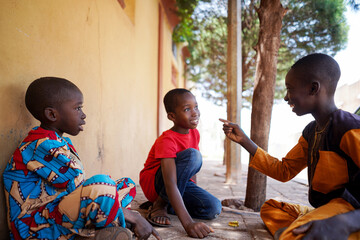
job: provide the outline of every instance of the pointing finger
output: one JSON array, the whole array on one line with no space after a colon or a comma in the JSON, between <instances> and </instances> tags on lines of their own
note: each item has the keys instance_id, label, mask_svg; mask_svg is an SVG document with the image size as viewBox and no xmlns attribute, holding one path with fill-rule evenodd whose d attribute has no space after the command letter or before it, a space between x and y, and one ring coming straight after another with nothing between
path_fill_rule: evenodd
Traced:
<instances>
[{"instance_id":1,"label":"pointing finger","mask_svg":"<svg viewBox=\"0 0 360 240\"><path fill-rule=\"evenodd\" d=\"M219 117L219 121L223 122L225 126L226 124L227 126L231 124L234 124L228 120L220 118Z\"/></svg>"},{"instance_id":2,"label":"pointing finger","mask_svg":"<svg viewBox=\"0 0 360 240\"><path fill-rule=\"evenodd\" d=\"M162 240L162 239L158 232L154 229L153 230L152 234L154 235L156 239L161 240Z\"/></svg>"}]
</instances>

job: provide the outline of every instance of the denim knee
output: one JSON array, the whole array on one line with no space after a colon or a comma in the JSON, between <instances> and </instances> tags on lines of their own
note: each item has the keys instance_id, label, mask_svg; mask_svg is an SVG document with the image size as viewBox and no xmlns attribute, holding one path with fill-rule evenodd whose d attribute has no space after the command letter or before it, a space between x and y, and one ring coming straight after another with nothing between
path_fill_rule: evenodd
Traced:
<instances>
[{"instance_id":1,"label":"denim knee","mask_svg":"<svg viewBox=\"0 0 360 240\"><path fill-rule=\"evenodd\" d=\"M211 220L217 218L220 214L222 210L221 200L217 199L217 198L210 202L209 201L209 205L207 213L207 219Z\"/></svg>"},{"instance_id":2,"label":"denim knee","mask_svg":"<svg viewBox=\"0 0 360 240\"><path fill-rule=\"evenodd\" d=\"M215 197L211 195L209 195L207 199L202 201L200 205L195 206L191 207L191 205L188 210L189 210L190 215L195 218L207 220L211 220L216 218L220 214L222 210L222 206L220 200Z\"/></svg>"},{"instance_id":3,"label":"denim knee","mask_svg":"<svg viewBox=\"0 0 360 240\"><path fill-rule=\"evenodd\" d=\"M176 154L176 159L179 160L185 160L189 161L189 165L193 167L195 169L200 169L202 165L202 156L199 150L193 148L189 148L187 149L182 151Z\"/></svg>"}]
</instances>

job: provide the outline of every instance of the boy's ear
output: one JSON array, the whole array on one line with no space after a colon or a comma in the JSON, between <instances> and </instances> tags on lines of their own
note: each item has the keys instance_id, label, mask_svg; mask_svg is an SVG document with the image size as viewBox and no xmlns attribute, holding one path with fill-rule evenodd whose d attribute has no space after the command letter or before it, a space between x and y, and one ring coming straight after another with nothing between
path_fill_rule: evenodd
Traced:
<instances>
[{"instance_id":1,"label":"boy's ear","mask_svg":"<svg viewBox=\"0 0 360 240\"><path fill-rule=\"evenodd\" d=\"M319 81L315 81L311 83L311 86L310 95L315 95L319 92L320 88L320 83Z\"/></svg>"},{"instance_id":2,"label":"boy's ear","mask_svg":"<svg viewBox=\"0 0 360 240\"><path fill-rule=\"evenodd\" d=\"M167 118L172 121L176 120L175 119L175 114L176 113L171 112L167 113Z\"/></svg>"},{"instance_id":3,"label":"boy's ear","mask_svg":"<svg viewBox=\"0 0 360 240\"><path fill-rule=\"evenodd\" d=\"M56 109L55 109L51 107L46 107L44 111L45 118L51 122L55 122L57 119L57 114Z\"/></svg>"}]
</instances>

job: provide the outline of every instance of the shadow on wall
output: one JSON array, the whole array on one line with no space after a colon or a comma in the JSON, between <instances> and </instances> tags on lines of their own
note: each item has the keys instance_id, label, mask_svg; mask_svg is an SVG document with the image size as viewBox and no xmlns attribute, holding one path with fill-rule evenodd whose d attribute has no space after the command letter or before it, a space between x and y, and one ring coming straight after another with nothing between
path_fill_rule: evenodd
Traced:
<instances>
[{"instance_id":1,"label":"shadow on wall","mask_svg":"<svg viewBox=\"0 0 360 240\"><path fill-rule=\"evenodd\" d=\"M0 86L0 162L0 172L1 176L0 183L0 233L8 233L6 213L6 205L3 182L3 172L15 149L31 128L35 121L26 108L24 100L26 88L24 84L19 85L11 84ZM10 239L9 234L1 234L0 239Z\"/></svg>"}]
</instances>

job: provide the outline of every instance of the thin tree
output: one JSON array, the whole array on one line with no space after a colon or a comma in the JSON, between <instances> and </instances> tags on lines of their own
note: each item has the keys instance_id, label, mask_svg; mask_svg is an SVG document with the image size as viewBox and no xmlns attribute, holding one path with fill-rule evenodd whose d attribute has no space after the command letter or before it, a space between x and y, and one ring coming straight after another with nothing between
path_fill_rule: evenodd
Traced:
<instances>
[{"instance_id":1,"label":"thin tree","mask_svg":"<svg viewBox=\"0 0 360 240\"><path fill-rule=\"evenodd\" d=\"M260 7L256 9L260 22L259 40L255 48L257 53L256 64L256 69L252 104L251 125L251 130L250 137L260 147L267 151L271 119L271 115L275 92L277 69L278 56L279 50L283 47L282 42L286 42L286 47L289 51L284 54L282 59L294 59L296 54L304 56L307 52L316 51L316 42L323 37L324 41L318 44L322 49L326 49L327 53L334 54L342 48L342 46L334 43L347 41L347 26L342 15L337 14L345 11L343 3L338 1L323 1L319 2L304 1L303 8L308 7L318 9L314 14L322 15L324 20L328 26L334 26L334 29L326 29L317 25L312 29L319 34L308 34L300 41L296 42L292 37L300 32L306 33L309 25L311 25L312 21L304 18L296 28L287 26L282 29L282 21L287 11L282 5L280 0L260 0ZM245 206L253 209L259 211L266 198L266 176L255 170L249 167L248 172ZM281 39L281 31L287 31L287 39ZM294 15L287 15L286 24L290 23ZM293 14L300 8L292 6ZM287 64L282 64L282 66L290 66ZM326 38L329 34L331 38ZM316 19L316 16L312 18Z\"/></svg>"},{"instance_id":2,"label":"thin tree","mask_svg":"<svg viewBox=\"0 0 360 240\"><path fill-rule=\"evenodd\" d=\"M286 71L297 59L315 51L320 51L333 56L338 52L346 47L348 26L345 19L346 3L341 0L324 0L320 1L308 0L299 1L295 0L282 0L283 6L288 9L288 13L284 17L281 32L281 39L278 60L278 67L275 98L280 100L284 95L284 86L283 81ZM204 90L202 95L219 105L225 105L227 88L226 83L227 27L227 0L213 0L207 3L200 2L193 15L193 36L188 40L191 53L188 67L187 78L197 83L199 87ZM241 0L242 11L241 15L242 43L242 67L243 105L251 108L256 62L256 54L255 47L258 41L259 27L259 18L256 10L260 0Z\"/></svg>"},{"instance_id":3,"label":"thin tree","mask_svg":"<svg viewBox=\"0 0 360 240\"><path fill-rule=\"evenodd\" d=\"M256 68L252 106L251 123L251 129L250 138L262 148L267 150L268 146L268 142L275 87L277 68L278 51L280 47L280 34L282 26L282 20L286 11L279 0L261 0L260 7L256 10L258 14L260 22L260 27L258 43L255 47L257 53L256 64ZM253 209L258 212L265 199L266 195L266 176L249 167L245 202L245 206Z\"/></svg>"}]
</instances>

